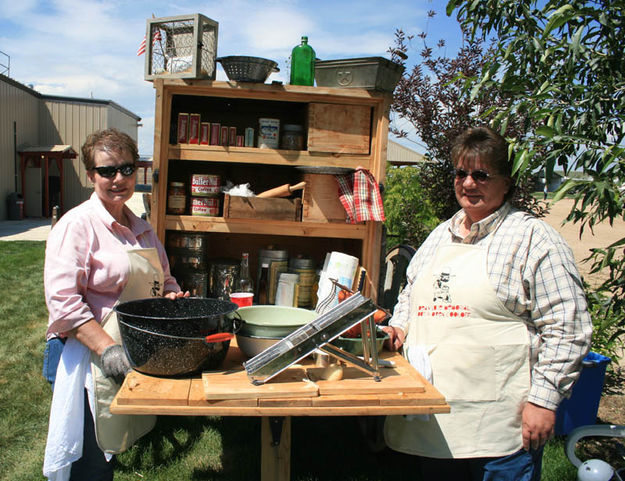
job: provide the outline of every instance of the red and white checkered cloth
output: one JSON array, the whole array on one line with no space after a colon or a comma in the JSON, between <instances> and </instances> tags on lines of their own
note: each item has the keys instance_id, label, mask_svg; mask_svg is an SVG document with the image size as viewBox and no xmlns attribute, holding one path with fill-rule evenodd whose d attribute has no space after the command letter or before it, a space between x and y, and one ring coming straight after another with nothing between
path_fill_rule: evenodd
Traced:
<instances>
[{"instance_id":1,"label":"red and white checkered cloth","mask_svg":"<svg viewBox=\"0 0 625 481\"><path fill-rule=\"evenodd\" d=\"M372 174L368 170L361 168L357 168L353 174L335 175L339 186L339 198L342 204L345 209L351 223L361 222L370 220L375 221L385 221L383 205L378 183Z\"/></svg>"}]
</instances>

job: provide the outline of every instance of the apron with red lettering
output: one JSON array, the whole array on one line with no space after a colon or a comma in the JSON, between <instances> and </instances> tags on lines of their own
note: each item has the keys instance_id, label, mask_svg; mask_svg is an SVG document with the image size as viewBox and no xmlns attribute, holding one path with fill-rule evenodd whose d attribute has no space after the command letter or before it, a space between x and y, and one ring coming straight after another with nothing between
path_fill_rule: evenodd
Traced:
<instances>
[{"instance_id":1,"label":"apron with red lettering","mask_svg":"<svg viewBox=\"0 0 625 481\"><path fill-rule=\"evenodd\" d=\"M505 307L489 282L486 264L486 256L489 245L476 245L449 243L439 247L433 259L413 285L410 297L410 324L405 347L420 345L426 347L432 367L433 384L445 397L451 408L451 413L430 415L428 421L419 416L388 416L385 425L385 438L388 446L397 451L435 458L459 458L501 456L518 451L522 447L521 414L530 387L529 334L524 321Z\"/></svg>"}]
</instances>

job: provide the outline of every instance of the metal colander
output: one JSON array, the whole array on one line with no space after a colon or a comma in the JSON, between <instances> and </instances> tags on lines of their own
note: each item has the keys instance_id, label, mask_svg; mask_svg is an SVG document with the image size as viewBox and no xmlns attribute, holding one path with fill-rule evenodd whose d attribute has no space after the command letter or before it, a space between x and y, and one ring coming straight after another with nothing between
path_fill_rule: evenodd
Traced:
<instances>
[{"instance_id":1,"label":"metal colander","mask_svg":"<svg viewBox=\"0 0 625 481\"><path fill-rule=\"evenodd\" d=\"M255 82L264 83L268 77L273 72L279 72L278 64L274 61L258 57L244 56L227 56L218 58L215 60L221 63L224 70L229 80L241 82Z\"/></svg>"}]
</instances>

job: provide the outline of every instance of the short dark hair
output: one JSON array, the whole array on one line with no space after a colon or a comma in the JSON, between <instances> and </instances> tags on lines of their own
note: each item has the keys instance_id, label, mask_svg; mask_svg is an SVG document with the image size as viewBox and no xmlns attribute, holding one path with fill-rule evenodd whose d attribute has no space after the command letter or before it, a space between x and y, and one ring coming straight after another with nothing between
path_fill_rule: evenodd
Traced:
<instances>
[{"instance_id":1,"label":"short dark hair","mask_svg":"<svg viewBox=\"0 0 625 481\"><path fill-rule=\"evenodd\" d=\"M483 126L481 127L469 128L454 140L451 151L451 155L453 166L457 167L460 162L464 160L472 160L479 159L489 165L496 172L495 173L511 177L512 167L508 157L508 142L499 134L490 128Z\"/></svg>"},{"instance_id":2,"label":"short dark hair","mask_svg":"<svg viewBox=\"0 0 625 481\"><path fill-rule=\"evenodd\" d=\"M125 152L130 154L135 164L138 162L139 158L137 143L129 135L113 128L97 131L89 135L82 147L83 163L86 169L91 171L95 166L95 151L115 151L120 153Z\"/></svg>"}]
</instances>

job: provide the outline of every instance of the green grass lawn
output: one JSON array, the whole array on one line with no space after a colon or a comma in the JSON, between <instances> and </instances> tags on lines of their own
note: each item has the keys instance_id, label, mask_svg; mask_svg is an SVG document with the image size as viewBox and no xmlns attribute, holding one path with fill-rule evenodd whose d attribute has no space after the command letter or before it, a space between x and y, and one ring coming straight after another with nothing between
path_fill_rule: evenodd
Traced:
<instances>
[{"instance_id":1,"label":"green grass lawn","mask_svg":"<svg viewBox=\"0 0 625 481\"><path fill-rule=\"evenodd\" d=\"M14 242L0 242L0 290L3 294L0 304L0 407L0 479L26 481L43 479L42 468L52 390L41 376L42 356L47 320L42 281L44 242ZM248 481L259 479L260 465L260 423L258 418L161 416L153 432L142 439L127 452L118 457L115 479L119 481L166 481L209 480ZM292 430L291 471L293 481L349 481L415 480L415 466L413 457L389 451L371 455L364 447L355 418L346 417L308 418L293 418ZM572 481L576 479L575 470L565 457L562 439L556 439L547 444L543 465L543 481ZM471 436L471 427L467 426L467 436Z\"/></svg>"}]
</instances>

